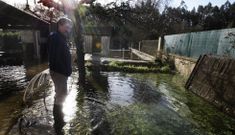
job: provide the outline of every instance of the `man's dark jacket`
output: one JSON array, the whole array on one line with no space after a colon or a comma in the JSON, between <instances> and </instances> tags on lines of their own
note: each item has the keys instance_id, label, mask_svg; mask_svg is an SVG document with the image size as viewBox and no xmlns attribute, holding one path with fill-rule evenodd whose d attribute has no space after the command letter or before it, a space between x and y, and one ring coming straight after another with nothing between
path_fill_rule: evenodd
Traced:
<instances>
[{"instance_id":1,"label":"man's dark jacket","mask_svg":"<svg viewBox=\"0 0 235 135\"><path fill-rule=\"evenodd\" d=\"M48 46L49 62L49 66L50 70L51 70L58 73L62 74L66 76L70 76L72 72L71 61L71 56L69 47L67 43L66 37L59 32L54 32L49 35L48 42Z\"/></svg>"}]
</instances>

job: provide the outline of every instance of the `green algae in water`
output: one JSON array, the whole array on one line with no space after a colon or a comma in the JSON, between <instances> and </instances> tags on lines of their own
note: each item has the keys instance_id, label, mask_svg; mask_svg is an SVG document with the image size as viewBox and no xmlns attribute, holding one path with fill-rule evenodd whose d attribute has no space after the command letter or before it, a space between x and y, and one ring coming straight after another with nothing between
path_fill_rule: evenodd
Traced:
<instances>
[{"instance_id":1,"label":"green algae in water","mask_svg":"<svg viewBox=\"0 0 235 135\"><path fill-rule=\"evenodd\" d=\"M116 72L106 73L106 72L98 75L94 78L90 77L92 87L89 87L89 92L80 92L77 97L77 107L78 105L77 115L70 124L71 126L69 130L70 134L99 134L106 135L104 134L123 135L127 134L134 135L212 135L233 135L235 127L235 120L224 114L210 104L206 102L201 98L183 88L185 81L181 76L164 74L128 74ZM87 96L95 101L87 100Z\"/></svg>"},{"instance_id":2,"label":"green algae in water","mask_svg":"<svg viewBox=\"0 0 235 135\"><path fill-rule=\"evenodd\" d=\"M149 104L151 105L139 104L133 104L128 106L122 107L118 107L114 110L109 113L108 114L108 118L112 128L112 134L117 135L131 134L134 135L157 135L155 134L164 135L194 135L203 134L198 130L193 128L193 125L181 118L178 114L167 108L161 105Z\"/></svg>"},{"instance_id":3,"label":"green algae in water","mask_svg":"<svg viewBox=\"0 0 235 135\"><path fill-rule=\"evenodd\" d=\"M163 93L174 106L174 110L177 112L183 117L195 125L200 129L204 131L206 134L213 135L231 135L235 134L235 119L232 118L223 113L212 105L205 101L201 98L191 92L186 90L183 86L184 86L186 80L181 76L177 75L157 74L147 74L143 75L137 74L133 75L133 74L130 76L137 78L141 80L146 79L150 82L155 85L158 90Z\"/></svg>"}]
</instances>

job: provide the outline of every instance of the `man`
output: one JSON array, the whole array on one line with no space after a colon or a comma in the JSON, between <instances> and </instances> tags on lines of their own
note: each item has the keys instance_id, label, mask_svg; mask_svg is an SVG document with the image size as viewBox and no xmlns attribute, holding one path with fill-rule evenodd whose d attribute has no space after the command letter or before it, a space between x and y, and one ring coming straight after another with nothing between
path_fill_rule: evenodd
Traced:
<instances>
[{"instance_id":1,"label":"man","mask_svg":"<svg viewBox=\"0 0 235 135\"><path fill-rule=\"evenodd\" d=\"M57 134L61 134L60 131L64 125L65 124L63 118L62 105L66 97L67 93L67 80L69 76L70 76L72 72L71 61L71 56L70 51L67 40L68 37L72 27L72 22L70 19L66 18L60 18L57 23L57 31L55 32L50 34L48 41L48 45L49 63L50 74L55 86L55 98L53 111L55 123L54 125L56 130Z\"/></svg>"}]
</instances>

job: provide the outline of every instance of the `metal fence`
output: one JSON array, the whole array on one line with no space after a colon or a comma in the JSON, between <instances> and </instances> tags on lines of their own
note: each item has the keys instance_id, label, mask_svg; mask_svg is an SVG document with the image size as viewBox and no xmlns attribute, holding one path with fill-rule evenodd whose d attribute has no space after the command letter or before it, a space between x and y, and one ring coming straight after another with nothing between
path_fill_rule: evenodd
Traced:
<instances>
[{"instance_id":1,"label":"metal fence","mask_svg":"<svg viewBox=\"0 0 235 135\"><path fill-rule=\"evenodd\" d=\"M155 56L157 51L158 45L158 40L144 40L140 42L139 45L140 45L138 49L138 50L153 56Z\"/></svg>"},{"instance_id":2,"label":"metal fence","mask_svg":"<svg viewBox=\"0 0 235 135\"><path fill-rule=\"evenodd\" d=\"M235 58L235 28L231 28L233 29L227 29L208 31L200 32L196 32L180 34L170 35L166 35L164 38L164 50L169 53L177 54L177 55L189 57L193 58L197 58L201 55L206 54L220 55L227 56Z\"/></svg>"}]
</instances>

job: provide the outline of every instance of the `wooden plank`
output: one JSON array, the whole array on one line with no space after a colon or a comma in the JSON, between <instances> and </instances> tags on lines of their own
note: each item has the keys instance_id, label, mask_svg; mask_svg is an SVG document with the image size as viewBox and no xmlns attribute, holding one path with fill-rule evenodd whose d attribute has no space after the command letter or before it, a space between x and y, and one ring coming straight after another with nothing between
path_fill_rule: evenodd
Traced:
<instances>
[{"instance_id":1,"label":"wooden plank","mask_svg":"<svg viewBox=\"0 0 235 135\"><path fill-rule=\"evenodd\" d=\"M194 93L199 96L203 98L217 107L221 109L226 113L234 117L235 117L235 76L234 72L235 68L235 59L234 59L227 57L207 55L203 55L205 56L201 56L196 65L185 86L186 88Z\"/></svg>"}]
</instances>

